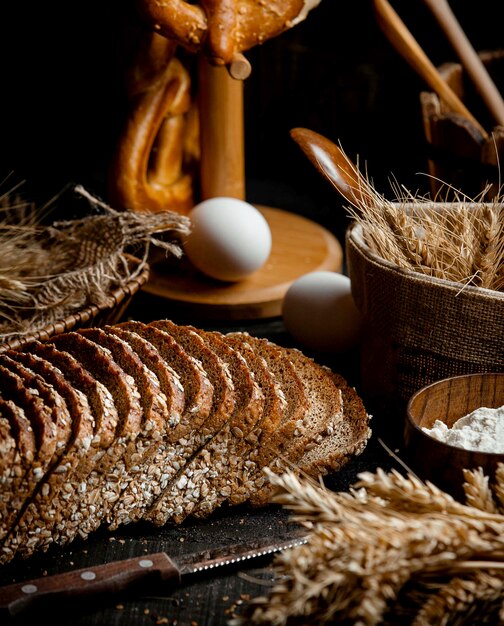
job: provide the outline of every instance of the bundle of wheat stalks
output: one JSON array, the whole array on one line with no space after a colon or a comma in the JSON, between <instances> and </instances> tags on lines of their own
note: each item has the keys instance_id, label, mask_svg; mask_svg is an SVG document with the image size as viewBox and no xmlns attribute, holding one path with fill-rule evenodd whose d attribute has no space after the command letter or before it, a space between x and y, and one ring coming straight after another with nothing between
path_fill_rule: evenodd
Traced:
<instances>
[{"instance_id":1,"label":"bundle of wheat stalks","mask_svg":"<svg viewBox=\"0 0 504 626\"><path fill-rule=\"evenodd\" d=\"M248 624L291 625L351 624L356 626L389 625L433 626L463 624L504 623L504 464L499 464L493 488L480 470L465 470L465 505L429 483L424 483L409 473L404 476L395 471L360 474L358 482L347 492L336 493L287 473L281 476L268 474L278 490L274 500L293 512L293 518L312 529L308 543L277 555L273 564L275 583L267 597L258 597L247 604L242 614L229 622L233 626Z\"/></svg>"},{"instance_id":2,"label":"bundle of wheat stalks","mask_svg":"<svg viewBox=\"0 0 504 626\"><path fill-rule=\"evenodd\" d=\"M395 201L388 200L375 190L368 178L360 173L349 159L349 164L355 175L355 201L347 207L350 217L361 223L366 243L376 254L398 266L430 276L498 291L504 291L504 201L500 195L490 202L484 202L486 190L477 198L473 199L449 188L450 201L444 201L439 197L434 200L417 196L405 190L398 184L391 185L396 197Z\"/></svg>"}]
</instances>

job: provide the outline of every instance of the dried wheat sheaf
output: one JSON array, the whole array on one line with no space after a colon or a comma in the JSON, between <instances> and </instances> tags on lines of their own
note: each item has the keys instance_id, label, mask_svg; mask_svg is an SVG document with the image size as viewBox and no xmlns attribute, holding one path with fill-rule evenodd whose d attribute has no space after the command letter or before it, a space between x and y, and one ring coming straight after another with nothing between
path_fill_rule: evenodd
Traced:
<instances>
[{"instance_id":1,"label":"dried wheat sheaf","mask_svg":"<svg viewBox=\"0 0 504 626\"><path fill-rule=\"evenodd\" d=\"M146 213L118 212L91 195L80 185L74 190L87 199L100 213L73 220L55 222L44 226L33 207L8 201L3 205L0 222L0 343L20 337L62 320L69 315L89 305L104 306L111 300L111 290L122 287L145 270L150 245L155 245L178 257L183 253L179 240L190 232L190 222L188 217L170 211L152 214ZM128 254L140 252L140 263L130 264Z\"/></svg>"},{"instance_id":2,"label":"dried wheat sheaf","mask_svg":"<svg viewBox=\"0 0 504 626\"><path fill-rule=\"evenodd\" d=\"M246 624L303 625L351 624L356 626L395 625L427 626L504 623L504 464L499 464L493 486L480 470L465 470L465 505L430 483L424 483L413 475L378 469L375 473L363 472L349 492L333 492L288 472L281 476L268 473L269 480L278 488L273 500L292 512L292 518L311 529L309 543L278 554L273 562L275 582L267 595L253 599L229 623L233 626L242 626Z\"/></svg>"},{"instance_id":3,"label":"dried wheat sheaf","mask_svg":"<svg viewBox=\"0 0 504 626\"><path fill-rule=\"evenodd\" d=\"M422 274L459 283L504 292L504 196L500 192L490 201L485 201L490 185L476 198L471 198L443 183L449 201L443 199L440 192L434 200L411 193L396 181L391 185L396 200L388 200L375 189L367 174L362 174L342 150L347 161L353 183L353 202L347 206L348 215L362 225L366 244L379 256L402 268L409 269Z\"/></svg>"}]
</instances>

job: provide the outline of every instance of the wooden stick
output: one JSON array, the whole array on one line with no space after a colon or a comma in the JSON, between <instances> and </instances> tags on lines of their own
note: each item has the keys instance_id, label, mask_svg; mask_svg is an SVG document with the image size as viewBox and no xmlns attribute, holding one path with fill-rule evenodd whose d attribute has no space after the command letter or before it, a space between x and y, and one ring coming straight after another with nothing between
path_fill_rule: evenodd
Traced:
<instances>
[{"instance_id":1,"label":"wooden stick","mask_svg":"<svg viewBox=\"0 0 504 626\"><path fill-rule=\"evenodd\" d=\"M434 15L460 59L469 76L498 124L504 125L504 100L480 58L470 42L446 0L423 0Z\"/></svg>"},{"instance_id":2,"label":"wooden stick","mask_svg":"<svg viewBox=\"0 0 504 626\"><path fill-rule=\"evenodd\" d=\"M250 76L251 72L251 64L242 53L236 52L233 56L231 63L227 66L229 73L231 77L237 80L245 80Z\"/></svg>"},{"instance_id":3,"label":"wooden stick","mask_svg":"<svg viewBox=\"0 0 504 626\"><path fill-rule=\"evenodd\" d=\"M484 139L488 138L488 134L478 121L474 117L456 94L444 80L387 0L373 0L377 20L384 33L395 48L430 86L453 112L457 113L470 121Z\"/></svg>"},{"instance_id":4,"label":"wooden stick","mask_svg":"<svg viewBox=\"0 0 504 626\"><path fill-rule=\"evenodd\" d=\"M201 200L220 196L233 197L244 200L245 196L244 131L243 108L243 82L231 77L226 67L212 65L204 55L199 55L199 90L198 103L200 114L200 137L201 153L200 176L200 190Z\"/></svg>"}]
</instances>

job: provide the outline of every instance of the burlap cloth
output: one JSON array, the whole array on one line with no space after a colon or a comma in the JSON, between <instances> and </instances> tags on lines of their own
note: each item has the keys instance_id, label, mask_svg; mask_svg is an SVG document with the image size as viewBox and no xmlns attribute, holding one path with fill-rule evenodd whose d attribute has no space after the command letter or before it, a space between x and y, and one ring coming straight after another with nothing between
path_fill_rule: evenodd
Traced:
<instances>
[{"instance_id":1,"label":"burlap cloth","mask_svg":"<svg viewBox=\"0 0 504 626\"><path fill-rule=\"evenodd\" d=\"M489 371L496 372L504 371L504 338L503 333L504 305L504 293L430 277L408 270L402 269L374 254L363 241L361 224L354 223L347 230L345 243L348 270L355 302L364 318L361 354L361 381L363 393L377 404L395 414L403 414L408 400L414 392L425 385L449 376Z\"/></svg>"}]
</instances>

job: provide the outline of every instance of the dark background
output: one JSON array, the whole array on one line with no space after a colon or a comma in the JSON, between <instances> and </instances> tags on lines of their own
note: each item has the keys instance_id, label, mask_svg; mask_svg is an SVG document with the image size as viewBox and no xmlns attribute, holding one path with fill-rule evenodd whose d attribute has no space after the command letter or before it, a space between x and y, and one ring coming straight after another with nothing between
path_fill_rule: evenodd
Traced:
<instances>
[{"instance_id":1,"label":"dark background","mask_svg":"<svg viewBox=\"0 0 504 626\"><path fill-rule=\"evenodd\" d=\"M310 128L341 144L348 156L365 164L377 190L388 196L392 176L412 191L427 192L426 158L419 95L427 87L391 46L376 24L370 0L323 0L305 22L246 53L254 68L245 86L247 200L305 213L335 228L342 225L341 198L315 170L288 134L296 125ZM12 175L3 185L4 193L14 180L23 180L26 193L46 201L71 182L82 183L95 194L104 194L107 170L125 114L124 71L128 58L131 33L140 26L132 0L90 0L78 3L64 2L2 2L1 15L2 95L0 99L0 173ZM450 4L477 51L501 47L503 36L495 0L481 0L477 3L455 0ZM392 4L435 64L458 59L430 13L421 1L395 0Z\"/></svg>"}]
</instances>

